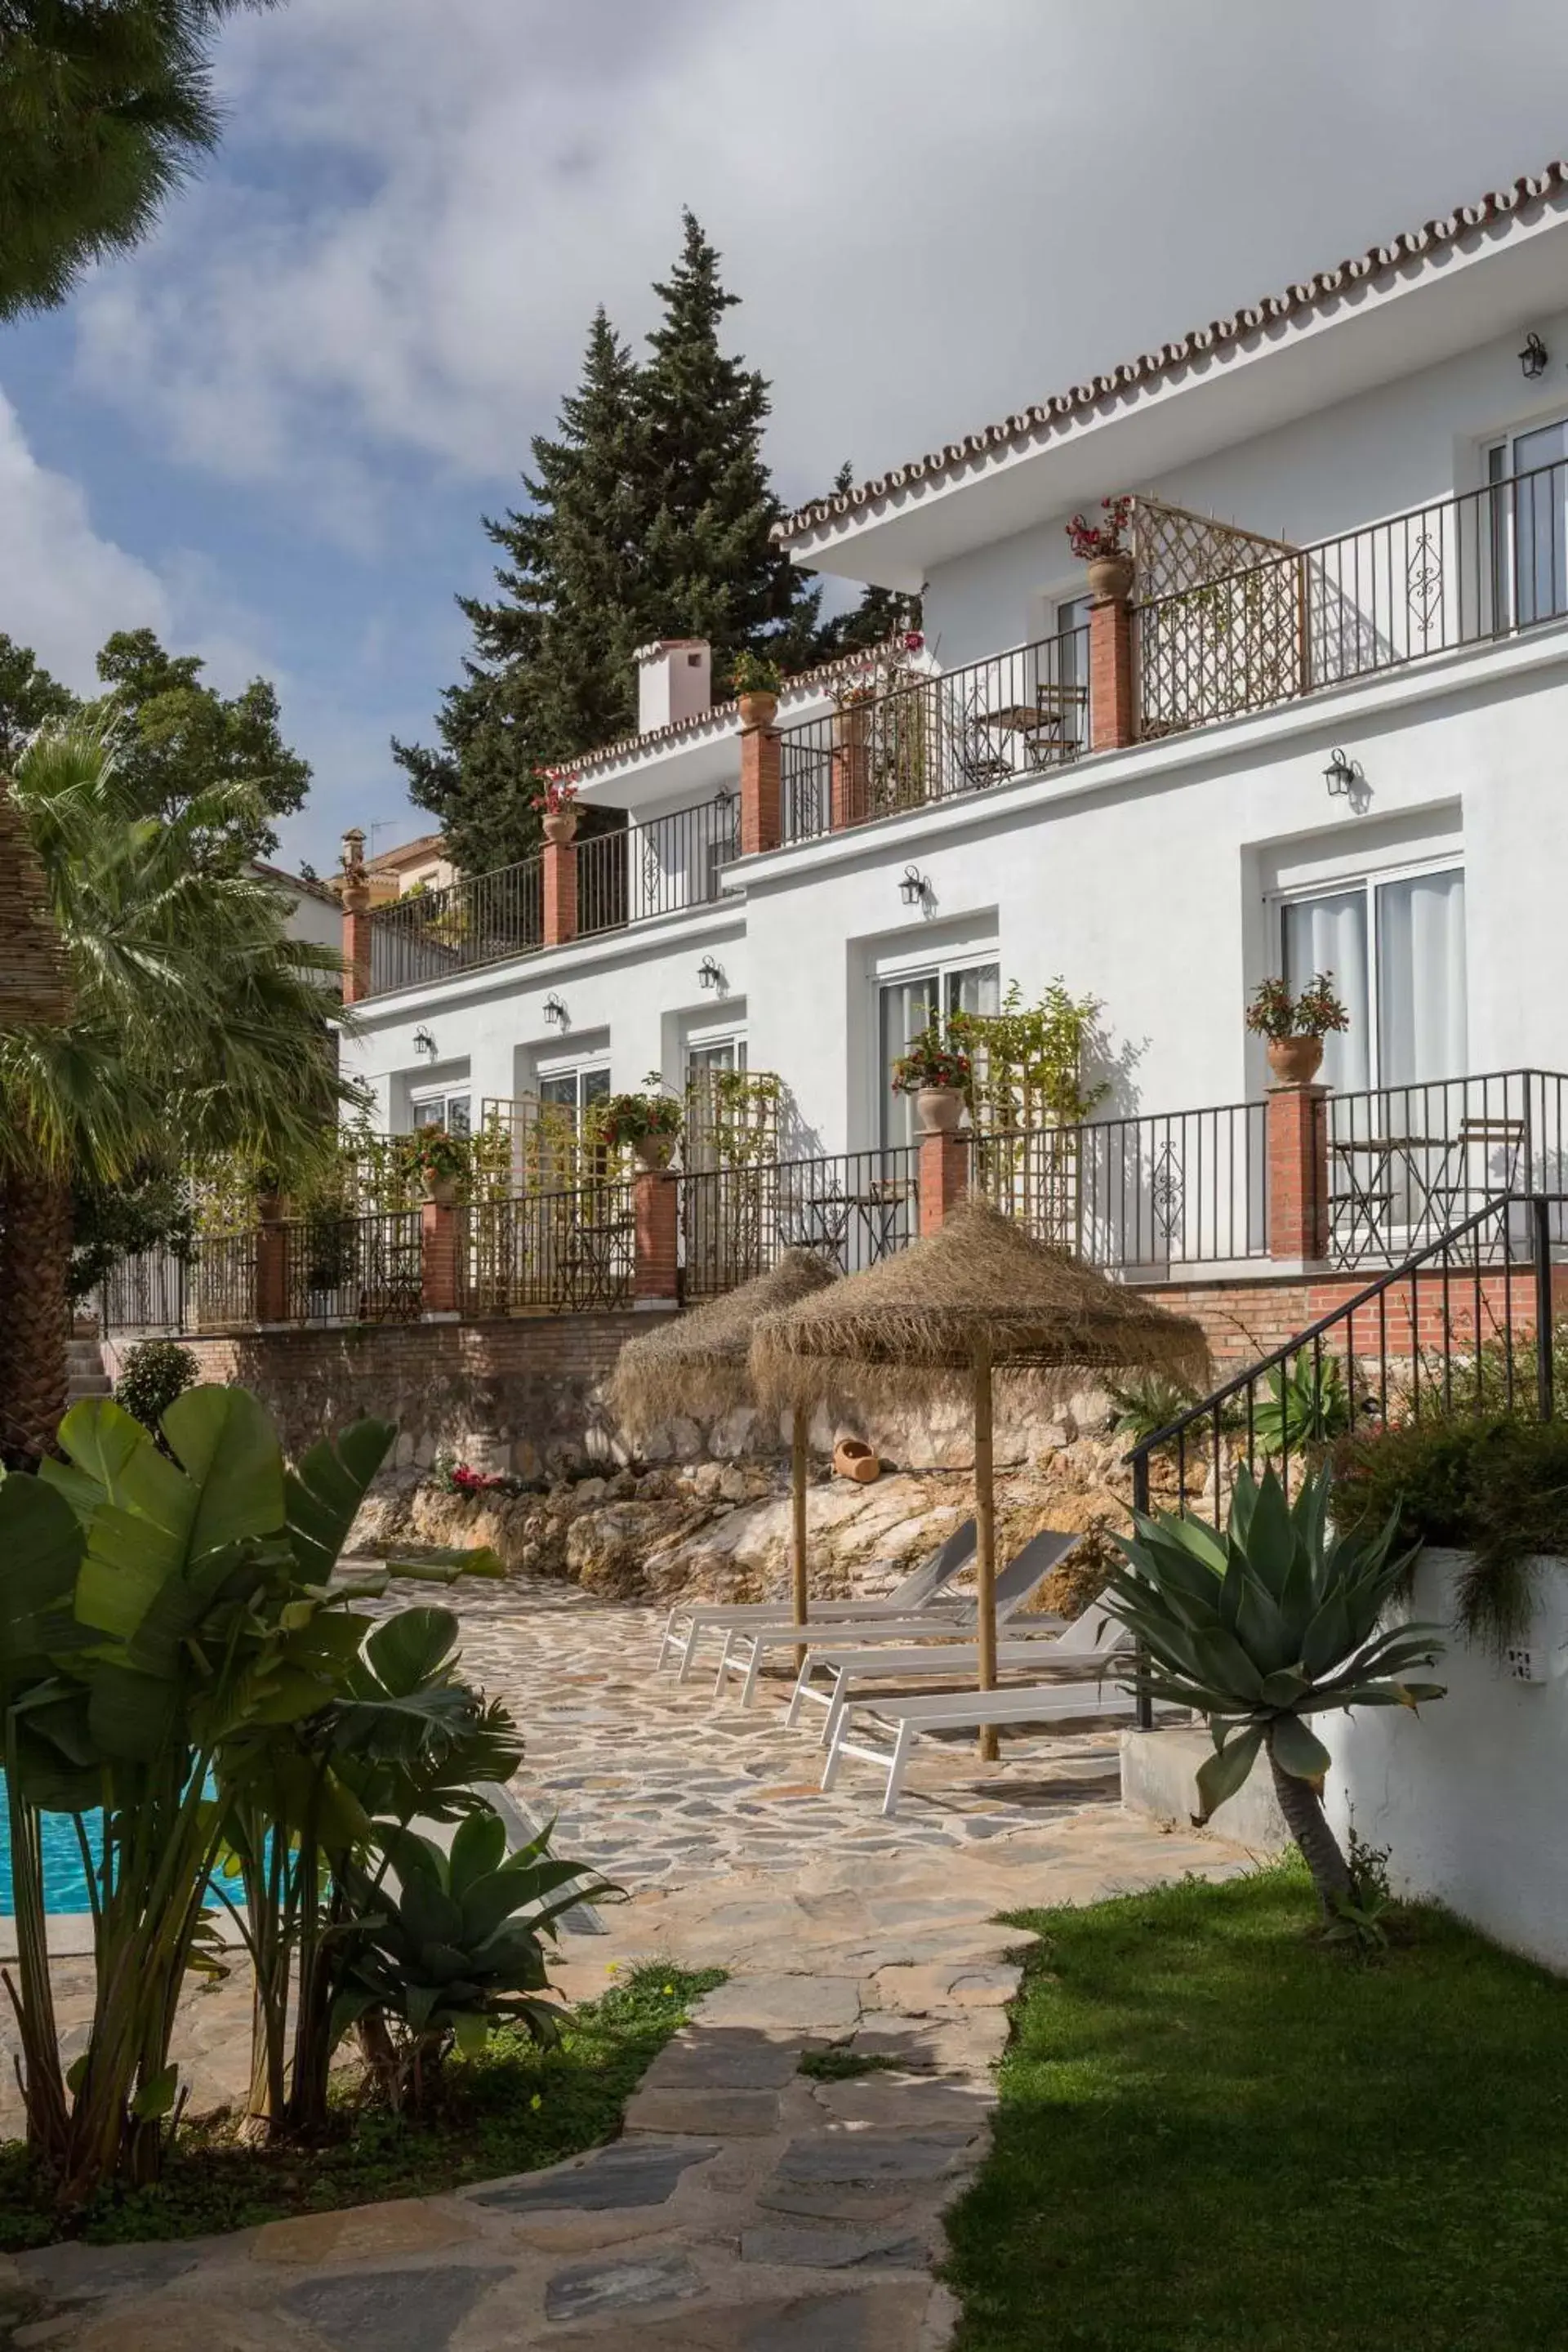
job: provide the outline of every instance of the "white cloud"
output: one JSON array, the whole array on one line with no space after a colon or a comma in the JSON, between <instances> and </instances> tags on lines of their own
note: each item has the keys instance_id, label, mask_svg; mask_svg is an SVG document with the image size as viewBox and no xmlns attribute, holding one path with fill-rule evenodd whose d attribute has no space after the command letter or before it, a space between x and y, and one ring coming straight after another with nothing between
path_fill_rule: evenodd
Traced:
<instances>
[{"instance_id":1,"label":"white cloud","mask_svg":"<svg viewBox=\"0 0 1568 2352\"><path fill-rule=\"evenodd\" d=\"M846 452L872 472L1543 162L1558 144L1568 17L1542 17L1537 0L1497 0L1483 22L1458 0L1321 0L1312 11L1258 7L1249 0L293 0L288 10L237 19L221 58L233 121L221 170L176 205L158 243L90 288L80 308L83 369L105 395L133 405L180 456L232 478L276 481L315 526L358 539L372 531L385 453L409 447L472 478L510 474L575 373L589 311L601 298L626 331L641 331L689 201L725 252L728 280L747 297L734 332L775 383L773 457L787 496L818 488Z\"/></svg>"},{"instance_id":2,"label":"white cloud","mask_svg":"<svg viewBox=\"0 0 1568 2352\"><path fill-rule=\"evenodd\" d=\"M93 655L112 629L147 625L165 631L172 617L168 589L148 564L94 530L84 493L73 480L39 464L29 448L14 409L0 391L0 630L33 648L44 665L73 688L86 689L94 683Z\"/></svg>"}]
</instances>

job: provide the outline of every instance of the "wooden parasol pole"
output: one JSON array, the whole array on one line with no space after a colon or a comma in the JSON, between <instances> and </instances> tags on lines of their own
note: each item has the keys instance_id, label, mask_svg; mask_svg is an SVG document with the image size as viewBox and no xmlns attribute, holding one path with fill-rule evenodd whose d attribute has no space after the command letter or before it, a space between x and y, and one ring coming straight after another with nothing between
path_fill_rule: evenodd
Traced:
<instances>
[{"instance_id":1,"label":"wooden parasol pole","mask_svg":"<svg viewBox=\"0 0 1568 2352\"><path fill-rule=\"evenodd\" d=\"M806 1513L808 1459L808 1423L805 1410L798 1405L794 1412L792 1428L792 1515L791 1550L793 1624L804 1628L808 1622L809 1608L806 1539ZM806 1661L804 1646L795 1651L797 1675Z\"/></svg>"},{"instance_id":2,"label":"wooden parasol pole","mask_svg":"<svg viewBox=\"0 0 1568 2352\"><path fill-rule=\"evenodd\" d=\"M976 1603L979 1665L978 1686L983 1693L996 1687L995 1570L996 1567L994 1468L992 1368L988 1346L984 1342L976 1347L973 1370L974 1473L977 1573ZM983 1762L996 1762L1000 1751L995 1727L985 1727L979 1733L978 1753Z\"/></svg>"}]
</instances>

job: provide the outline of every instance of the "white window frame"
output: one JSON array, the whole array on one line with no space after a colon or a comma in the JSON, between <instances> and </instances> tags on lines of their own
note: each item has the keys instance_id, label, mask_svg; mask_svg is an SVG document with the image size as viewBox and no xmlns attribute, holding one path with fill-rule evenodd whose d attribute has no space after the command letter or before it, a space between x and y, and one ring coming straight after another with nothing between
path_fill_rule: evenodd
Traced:
<instances>
[{"instance_id":1,"label":"white window frame","mask_svg":"<svg viewBox=\"0 0 1568 2352\"><path fill-rule=\"evenodd\" d=\"M875 1150L884 1148L882 1125L884 1074L881 1065L881 992L884 986L902 984L925 973L933 973L945 1016L949 978L986 964L996 968L1000 995L1002 959L996 940L985 944L973 942L937 950L915 948L875 959L870 974L869 1037L869 1094L866 1131Z\"/></svg>"},{"instance_id":2,"label":"white window frame","mask_svg":"<svg viewBox=\"0 0 1568 2352\"><path fill-rule=\"evenodd\" d=\"M1467 862L1461 848L1453 848L1420 858L1361 868L1337 876L1329 874L1266 893L1267 919L1271 971L1284 972L1284 908L1289 905L1362 891L1365 897L1368 980L1368 1086L1373 1092L1385 1085L1381 1071L1380 943L1378 934L1376 892L1384 886L1430 876L1467 872ZM1469 1007L1466 1005L1468 1030Z\"/></svg>"}]
</instances>

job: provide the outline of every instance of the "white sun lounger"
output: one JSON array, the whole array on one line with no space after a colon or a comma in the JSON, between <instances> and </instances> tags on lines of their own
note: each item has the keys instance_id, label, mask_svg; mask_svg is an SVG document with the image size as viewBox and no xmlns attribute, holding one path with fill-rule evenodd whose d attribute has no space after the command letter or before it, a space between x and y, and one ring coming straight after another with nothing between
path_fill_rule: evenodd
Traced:
<instances>
[{"instance_id":1,"label":"white sun lounger","mask_svg":"<svg viewBox=\"0 0 1568 2352\"><path fill-rule=\"evenodd\" d=\"M786 1719L786 1727L796 1727L804 1705L820 1706L826 1713L819 1746L829 1747L843 1706L860 1694L860 1685L868 1682L929 1682L933 1676L965 1675L973 1686L979 1662L978 1642L971 1638L908 1647L810 1650L798 1676ZM1064 1621L1052 1615L1029 1618L1013 1639L998 1643L995 1662L999 1670L1037 1668L1043 1654L1052 1651L1064 1629Z\"/></svg>"},{"instance_id":2,"label":"white sun lounger","mask_svg":"<svg viewBox=\"0 0 1568 2352\"><path fill-rule=\"evenodd\" d=\"M1129 1716L1135 1712L1136 1697L1107 1679L1130 1669L1132 1645L1098 1603L1073 1624L1028 1670L1040 1673L1052 1648L1058 1653L1049 1679L982 1693L973 1690L868 1698L851 1696L840 1710L822 1776L822 1790L831 1789L846 1755L872 1763L887 1776L881 1812L890 1818L896 1811L912 1744L917 1733L1040 1724L1088 1717Z\"/></svg>"},{"instance_id":3,"label":"white sun lounger","mask_svg":"<svg viewBox=\"0 0 1568 2352\"><path fill-rule=\"evenodd\" d=\"M973 1555L976 1529L971 1517L880 1601L865 1599L811 1603L810 1623L879 1622L934 1608L945 1589ZM679 1681L689 1679L699 1645L708 1632L795 1623L790 1601L731 1604L708 1604L681 1601L672 1608L666 1622L658 1663L660 1671L672 1655L679 1660Z\"/></svg>"},{"instance_id":4,"label":"white sun lounger","mask_svg":"<svg viewBox=\"0 0 1568 2352\"><path fill-rule=\"evenodd\" d=\"M739 1676L743 1680L742 1705L749 1706L754 1696L761 1668L769 1652L782 1647L848 1648L929 1641L973 1640L976 1633L976 1601L967 1595L961 1616L887 1618L837 1624L818 1633L791 1624L733 1628L728 1632L714 1685L715 1698L723 1692L727 1677ZM1029 1540L996 1579L995 1605L998 1623L1010 1620L1082 1537L1079 1534L1043 1530Z\"/></svg>"}]
</instances>

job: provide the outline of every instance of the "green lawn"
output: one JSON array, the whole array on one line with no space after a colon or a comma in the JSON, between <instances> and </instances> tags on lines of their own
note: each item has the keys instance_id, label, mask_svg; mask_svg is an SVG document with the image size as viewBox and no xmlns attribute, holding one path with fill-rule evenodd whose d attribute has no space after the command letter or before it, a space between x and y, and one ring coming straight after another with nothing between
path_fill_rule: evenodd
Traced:
<instances>
[{"instance_id":1,"label":"green lawn","mask_svg":"<svg viewBox=\"0 0 1568 2352\"><path fill-rule=\"evenodd\" d=\"M1043 1935L1019 1999L991 2161L952 2216L950 2278L964 2306L961 2352L1057 2352L1057 2347L1137 2347L1139 2352L1394 2352L1568 2347L1568 1984L1500 1951L1433 1910L1399 1913L1394 1949L1373 1964L1310 1941L1314 1912L1304 1875L1286 1866L1219 1886L1192 1883L1089 1908L1023 1915Z\"/></svg>"},{"instance_id":2,"label":"green lawn","mask_svg":"<svg viewBox=\"0 0 1568 2352\"><path fill-rule=\"evenodd\" d=\"M496 2034L482 2058L448 2061L445 2097L429 2119L415 2124L343 2095L334 2105L331 2131L321 2142L257 2148L240 2143L226 2115L201 2120L181 2131L159 2186L124 2198L106 2197L72 2221L68 2233L22 2143L0 2143L0 2250L15 2252L68 2234L99 2242L185 2237L379 2200L422 2195L552 2164L617 2134L627 2096L698 1998L722 1979L723 1971L688 1972L656 1964L633 1970L595 2002L579 2007L558 2048L545 2052L510 2028Z\"/></svg>"}]
</instances>

